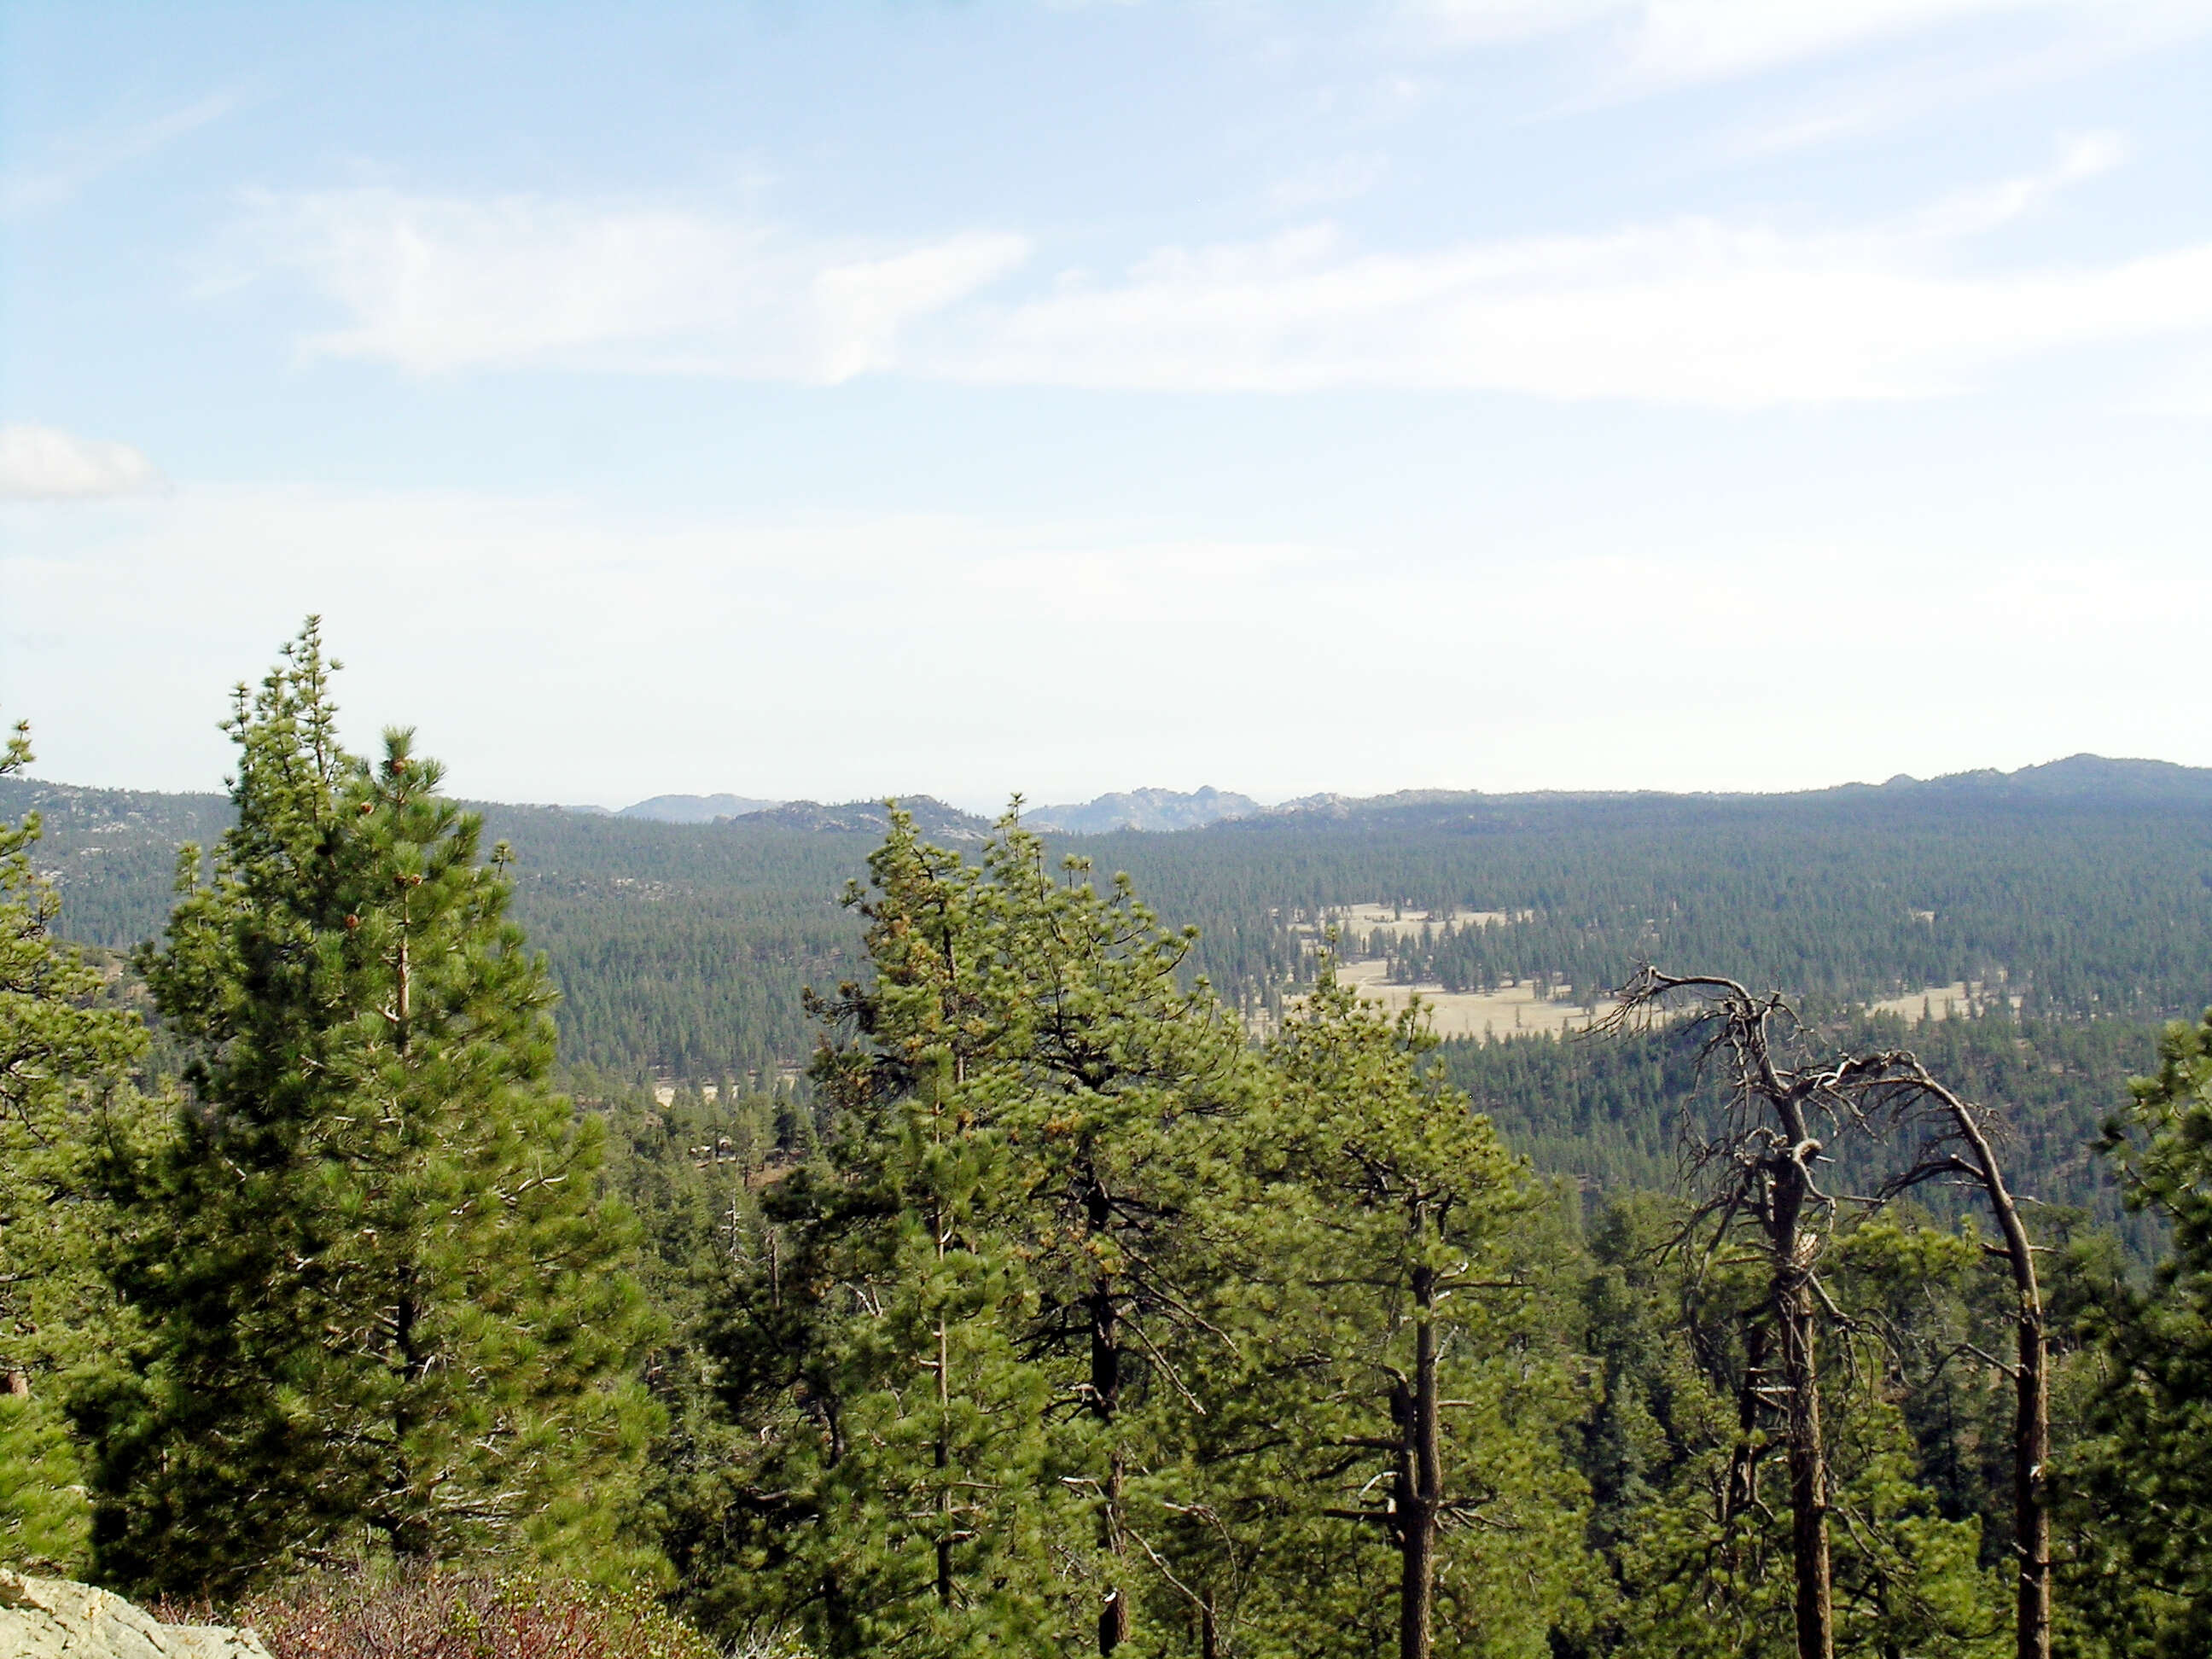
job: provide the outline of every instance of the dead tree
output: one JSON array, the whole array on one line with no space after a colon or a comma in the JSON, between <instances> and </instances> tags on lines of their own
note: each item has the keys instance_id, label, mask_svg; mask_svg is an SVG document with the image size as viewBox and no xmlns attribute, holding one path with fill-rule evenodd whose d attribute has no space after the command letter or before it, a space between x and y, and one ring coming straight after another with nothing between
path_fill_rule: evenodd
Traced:
<instances>
[{"instance_id":1,"label":"dead tree","mask_svg":"<svg viewBox=\"0 0 2212 1659\"><path fill-rule=\"evenodd\" d=\"M2034 1260L2034 1248L1993 1151L1993 1117L1942 1084L1910 1052L1897 1051L1869 1058L1868 1078L1902 1123L1921 1126L1924 1134L1915 1164L1886 1184L1884 1195L1899 1193L1929 1182L1954 1181L1977 1188L1988 1201L2004 1242L1995 1252L2007 1261L2014 1285L2015 1363L2006 1368L2015 1386L2014 1479L2017 1659L2049 1659L2051 1637L2051 1523L2044 1486L2051 1441L2046 1327Z\"/></svg>"},{"instance_id":2,"label":"dead tree","mask_svg":"<svg viewBox=\"0 0 2212 1659\"><path fill-rule=\"evenodd\" d=\"M1834 1659L1827 1463L1821 1423L1816 1335L1819 1311L1827 1300L1818 1275L1818 1256L1838 1202L1817 1179L1828 1138L1869 1127L1869 1061L1850 1058L1792 1069L1776 1059L1778 1026L1795 1025L1794 1010L1778 995L1756 996L1734 980L1711 975L1674 975L1646 964L1616 993L1617 1005L1601 1028L1619 1030L1643 1019L1684 1011L1704 1033L1705 1061L1724 1064L1729 1092L1729 1109L1718 1125L1685 1124L1686 1164L1698 1203L1685 1237L1711 1223L1717 1241L1747 1222L1755 1231L1770 1273L1764 1316L1778 1346L1781 1375L1778 1390L1753 1374L1745 1382L1747 1410L1778 1397L1789 1476L1797 1659Z\"/></svg>"}]
</instances>

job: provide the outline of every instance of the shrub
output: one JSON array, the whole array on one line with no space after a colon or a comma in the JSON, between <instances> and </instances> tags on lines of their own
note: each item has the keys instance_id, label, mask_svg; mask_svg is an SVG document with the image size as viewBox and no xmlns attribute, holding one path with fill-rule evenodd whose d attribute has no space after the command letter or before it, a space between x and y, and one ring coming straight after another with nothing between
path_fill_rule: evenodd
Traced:
<instances>
[{"instance_id":1,"label":"shrub","mask_svg":"<svg viewBox=\"0 0 2212 1659\"><path fill-rule=\"evenodd\" d=\"M314 1577L256 1595L223 1612L223 1621L253 1628L276 1659L719 1659L716 1647L645 1592L621 1593L526 1577L443 1572L383 1577L365 1572L356 1578ZM164 1620L199 1623L215 1616L206 1607L157 1607Z\"/></svg>"}]
</instances>

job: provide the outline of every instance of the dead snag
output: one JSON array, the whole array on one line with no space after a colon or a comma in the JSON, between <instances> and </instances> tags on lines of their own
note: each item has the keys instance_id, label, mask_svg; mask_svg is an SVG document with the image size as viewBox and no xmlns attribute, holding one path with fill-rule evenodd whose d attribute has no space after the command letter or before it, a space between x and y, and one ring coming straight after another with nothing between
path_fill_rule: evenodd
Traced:
<instances>
[{"instance_id":1,"label":"dead snag","mask_svg":"<svg viewBox=\"0 0 2212 1659\"><path fill-rule=\"evenodd\" d=\"M1778 1038L1796 1022L1793 1008L1779 995L1756 996L1735 981L1715 975L1674 975L1646 964L1616 993L1617 1006L1601 1026L1613 1030L1680 1010L1704 1033L1705 1060L1725 1065L1729 1091L1729 1111L1717 1126L1684 1122L1685 1164L1697 1201L1686 1236L1711 1223L1723 1235L1748 1221L1770 1273L1763 1318L1778 1352L1783 1439L1789 1479L1797 1659L1834 1659L1827 1462L1820 1414L1817 1323L1823 1297L1817 1262L1839 1200L1823 1190L1816 1176L1827 1138L1869 1127L1864 1061L1851 1059L1791 1068L1777 1059Z\"/></svg>"},{"instance_id":2,"label":"dead snag","mask_svg":"<svg viewBox=\"0 0 2212 1659\"><path fill-rule=\"evenodd\" d=\"M2045 1489L2045 1472L2051 1448L2046 1326L2031 1240L1992 1148L1997 1121L1986 1109L1967 1102L1935 1078L1910 1052L1897 1051L1871 1058L1876 1085L1901 1124L1920 1126L1924 1134L1915 1164L1886 1184L1885 1196L1933 1181L1954 1181L1976 1188L1986 1198L2004 1241L2001 1250L2014 1281L2015 1363L2008 1369L2015 1386L2014 1478L2017 1659L2050 1659L2051 1607L2051 1523Z\"/></svg>"}]
</instances>

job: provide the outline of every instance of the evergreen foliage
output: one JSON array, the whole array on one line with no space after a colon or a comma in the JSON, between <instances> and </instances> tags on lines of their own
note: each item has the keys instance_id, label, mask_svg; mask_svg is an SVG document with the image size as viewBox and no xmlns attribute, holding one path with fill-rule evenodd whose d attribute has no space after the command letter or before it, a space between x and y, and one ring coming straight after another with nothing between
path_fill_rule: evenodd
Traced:
<instances>
[{"instance_id":1,"label":"evergreen foliage","mask_svg":"<svg viewBox=\"0 0 2212 1659\"><path fill-rule=\"evenodd\" d=\"M732 1624L796 1620L824 1652L953 1652L1014 1642L1034 1650L1361 1652L1396 1644L1401 1601L1446 1607L1435 1652L1522 1653L1571 1616L1578 1481L1561 1455L1577 1398L1541 1264L1515 1252L1512 1226L1541 1196L1460 1097L1424 1079L1419 1036L1333 988L1270 1053L1256 1053L1204 984L1179 981L1189 937L1161 928L1124 879L1099 886L1079 862L1052 872L1043 846L1010 819L975 866L925 846L900 815L860 895L874 972L821 1006L832 1030L816 1069L839 1126L827 1158L776 1184L712 1343L722 1409L761 1430L743 1480L723 1495L747 1583L699 1585L704 1601ZM1395 1367L1437 1427L1429 1489L1370 1479L1429 1466L1389 1377Z\"/></svg>"},{"instance_id":2,"label":"evergreen foliage","mask_svg":"<svg viewBox=\"0 0 2212 1659\"><path fill-rule=\"evenodd\" d=\"M2155 1063L2158 1028L2130 1020L2080 1021L1991 1011L1925 1022L1845 1014L1821 1023L1827 1038L1853 1052L1909 1048L1970 1097L2002 1104L2008 1121L2007 1164L2016 1182L2043 1204L2078 1208L2148 1250L2155 1228L2129 1213L2116 1173L2097 1151L2099 1124L2133 1078ZM1663 1190L1675 1180L1682 1119L1717 1110L1721 1100L1700 1064L1698 1035L1678 1024L1597 1038L1580 1035L1446 1041L1438 1053L1454 1084L1468 1093L1513 1146L1546 1172L1572 1176L1591 1191ZM1970 1209L1936 1192L1926 1201Z\"/></svg>"},{"instance_id":3,"label":"evergreen foliage","mask_svg":"<svg viewBox=\"0 0 2212 1659\"><path fill-rule=\"evenodd\" d=\"M1770 1290L1765 1264L1712 1256L1710 1233L1685 1236L1686 1218L1676 1201L1632 1198L1610 1206L1593 1231L1585 1338L1603 1370L1603 1401L1586 1422L1583 1455L1596 1494L1591 1541L1618 1586L1593 1651L1638 1656L1785 1656L1794 1654L1789 1511L1781 1490L1781 1450L1761 1420L1759 1340ZM1901 1359L1958 1335L1929 1304L1954 1300L1978 1254L1971 1239L1893 1217L1880 1217L1839 1240L1829 1275L1844 1321L1822 1382L1834 1535L1835 1651L1845 1655L1996 1656L2011 1650L2007 1583L1984 1546L1981 1515L1954 1513L1923 1471L1941 1464L1914 1439L1915 1423L1942 1428L1945 1399L1930 1397L1960 1357L1952 1349L1933 1378ZM1965 1482L1993 1509L2003 1505L2004 1471L1994 1467L1989 1484Z\"/></svg>"},{"instance_id":4,"label":"evergreen foliage","mask_svg":"<svg viewBox=\"0 0 2212 1659\"><path fill-rule=\"evenodd\" d=\"M30 861L42 827L35 813L19 823L0 822L0 1555L34 1567L60 1572L81 1567L88 1528L77 1458L59 1410L61 1375L95 1352L112 1314L89 1259L101 1218L88 1200L86 1175L91 1148L131 1115L125 1070L144 1047L145 1032L134 1013L112 1005L101 971L50 937L59 900ZM18 724L0 750L0 776L33 761L27 727Z\"/></svg>"},{"instance_id":5,"label":"evergreen foliage","mask_svg":"<svg viewBox=\"0 0 2212 1659\"><path fill-rule=\"evenodd\" d=\"M783 1536L762 1553L783 1614L798 1618L826 1655L901 1649L944 1654L1063 1648L1084 1617L1054 1558L1082 1520L1049 1420L1047 1380L1018 1352L1018 1335L1037 1304L1030 1267L1012 1247L1007 1217L1019 1187L1012 1137L991 1065L1006 1039L989 1012L997 968L983 939L975 872L921 843L902 813L871 863L871 893L855 896L877 973L823 1009L847 1042L823 1048L816 1073L841 1115L828 1167L800 1171L778 1192L769 1213L793 1238L739 1338L750 1343L739 1376L768 1379L790 1404L759 1462ZM789 1383L777 1359L801 1369Z\"/></svg>"},{"instance_id":6,"label":"evergreen foliage","mask_svg":"<svg viewBox=\"0 0 2212 1659\"><path fill-rule=\"evenodd\" d=\"M1325 962L1319 984L1267 1054L1280 1092L1256 1138L1261 1175L1255 1199L1281 1300L1253 1337L1273 1351L1279 1389L1272 1423L1293 1506L1279 1559L1280 1605L1255 1632L1257 1649L1316 1654L1510 1655L1538 1654L1587 1619L1579 1551L1587 1488L1568 1451L1572 1429L1589 1405L1565 1316L1568 1277L1539 1225L1546 1196L1464 1097L1419 1062L1431 1046L1415 1008L1392 1018L1339 981Z\"/></svg>"},{"instance_id":7,"label":"evergreen foliage","mask_svg":"<svg viewBox=\"0 0 2212 1659\"><path fill-rule=\"evenodd\" d=\"M239 767L228 807L0 781L0 800L40 811L0 833L0 1553L156 1593L274 1596L325 1634L315 1582L367 1566L345 1620L403 1608L457 1642L554 1627L477 1574L654 1579L714 1639L788 1654L1610 1656L1838 1655L1989 1659L2014 1650L2014 1515L2012 1341L2025 1322L1971 1194L1947 1190L1848 1076L1941 1076L2002 1146L2045 1263L2061 1659L2203 1653L2212 1644L2212 1021L2169 1030L2147 1080L2154 1020L2212 982L2212 848L2199 799L1923 786L1770 801L1419 797L1285 814L1188 836L1041 840L1012 814L992 831L885 807L678 827L494 808L520 860L394 731L371 764L343 751L313 622L231 719ZM1580 1038L1435 1042L1422 1012L1364 1002L1316 940L1344 905L1493 913L1349 943L1449 988L1541 975L1589 992L1662 947L1814 994L1767 1085L1826 1100L1833 1123L1773 1122L1686 1022ZM150 1037L129 1011L139 984L52 939L57 921L118 941L154 928L146 855L181 839L173 912L135 965L160 1019ZM1965 1018L1916 1023L1863 1012L1875 995L1956 978L2003 985ZM1776 1215L1788 1163L1817 1216L1746 1237L1728 1217ZM1808 1516L1830 1539L1818 1631L1807 1637ZM866 845L853 823L889 826L841 910L836 886ZM1678 1193L1682 1149L1708 1152L1700 1194ZM2086 1126L2124 1097L2099 1159Z\"/></svg>"},{"instance_id":8,"label":"evergreen foliage","mask_svg":"<svg viewBox=\"0 0 2212 1659\"><path fill-rule=\"evenodd\" d=\"M255 694L240 687L229 730L238 748L237 817L201 884L198 849L186 849L166 946L141 961L161 1015L189 1050L190 1103L151 1159L114 1177L131 1218L111 1263L117 1291L144 1326L127 1364L85 1386L74 1407L94 1449L95 1562L105 1577L137 1588L231 1590L295 1565L367 1549L421 1563L520 1548L574 1569L611 1571L640 1559L621 1528L652 1412L628 1368L648 1326L629 1262L633 1225L596 1193L601 1134L550 1090L551 990L507 911L501 854L480 863L477 822L436 793L441 773L395 731L374 770L338 747L325 662L313 621Z\"/></svg>"},{"instance_id":9,"label":"evergreen foliage","mask_svg":"<svg viewBox=\"0 0 2212 1659\"><path fill-rule=\"evenodd\" d=\"M1728 963L1742 976L1828 1004L1878 1000L1954 981L1978 981L2026 999L2027 1013L2070 1020L2124 1018L2143 1026L2194 1012L2212 975L2212 831L2200 793L2088 787L2073 793L1935 784L1764 798L1553 796L1470 798L1273 814L1181 833L1053 837L1054 848L1131 872L1152 905L1203 932L1188 962L1243 1013L1274 1017L1310 977L1312 930L1371 900L1437 915L1487 914L1385 938L1347 932L1346 952L1391 957L1400 978L1467 991L1548 975L1583 997L1616 984L1644 957ZM563 998L563 1058L633 1074L649 1068L696 1079L803 1064L811 1042L799 993L854 972L859 939L836 897L877 837L852 830L811 832L755 820L684 826L586 816L555 808L484 805L486 830L517 848L515 915L544 947ZM161 926L173 847L212 836L225 818L221 798L88 790L0 779L0 811L44 814L71 939L125 948Z\"/></svg>"},{"instance_id":10,"label":"evergreen foliage","mask_svg":"<svg viewBox=\"0 0 2212 1659\"><path fill-rule=\"evenodd\" d=\"M2192 1655L2212 1650L2212 1012L2195 1025L2173 1025L2161 1043L2158 1073L2136 1083L2132 1099L2107 1127L2130 1204L2166 1222L2171 1240L2148 1287L2114 1283L2085 1313L2104 1370L2089 1411L2092 1436L2077 1453L2079 1506L2088 1520L2078 1579L2103 1619L2104 1651Z\"/></svg>"}]
</instances>

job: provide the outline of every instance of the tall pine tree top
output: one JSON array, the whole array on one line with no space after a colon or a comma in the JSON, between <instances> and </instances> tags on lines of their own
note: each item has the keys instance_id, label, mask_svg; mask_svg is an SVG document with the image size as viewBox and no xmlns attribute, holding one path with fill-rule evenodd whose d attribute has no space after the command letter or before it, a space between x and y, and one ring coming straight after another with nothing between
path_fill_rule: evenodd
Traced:
<instances>
[{"instance_id":1,"label":"tall pine tree top","mask_svg":"<svg viewBox=\"0 0 2212 1659\"><path fill-rule=\"evenodd\" d=\"M478 822L439 794L441 768L414 755L410 732L391 731L373 768L342 750L319 632L313 620L256 693L240 688L229 731L239 749L237 817L202 883L198 849L186 848L165 947L142 957L159 1008L189 1048L190 1103L141 1183L115 1281L148 1328L131 1374L88 1391L79 1407L99 1451L95 1548L106 1575L137 1586L229 1589L305 1561L381 1553L418 1562L513 1551L594 1571L641 1563L620 1536L629 1489L653 1415L628 1370L647 1321L629 1264L635 1229L596 1193L600 1131L551 1091L552 994L542 964L510 920L503 852L482 860Z\"/></svg>"}]
</instances>

